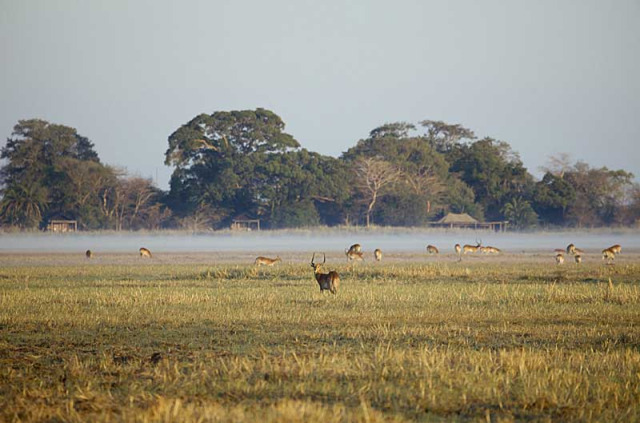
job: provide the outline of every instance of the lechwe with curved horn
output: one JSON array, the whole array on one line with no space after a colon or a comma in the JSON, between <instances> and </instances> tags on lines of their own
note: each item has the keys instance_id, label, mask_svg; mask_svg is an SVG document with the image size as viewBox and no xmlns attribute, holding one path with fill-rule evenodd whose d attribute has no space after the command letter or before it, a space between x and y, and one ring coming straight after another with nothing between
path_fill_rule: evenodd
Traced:
<instances>
[{"instance_id":1,"label":"lechwe with curved horn","mask_svg":"<svg viewBox=\"0 0 640 423\"><path fill-rule=\"evenodd\" d=\"M255 260L254 264L260 266L264 265L267 266L274 266L276 263L281 261L281 259L278 255L275 259L273 259L266 257L260 256L255 259Z\"/></svg>"},{"instance_id":2,"label":"lechwe with curved horn","mask_svg":"<svg viewBox=\"0 0 640 423\"><path fill-rule=\"evenodd\" d=\"M476 244L475 246L467 244L462 247L462 250L464 254L468 253L475 253L480 249L482 242L482 240L479 241L476 239L477 246Z\"/></svg>"},{"instance_id":3,"label":"lechwe with curved horn","mask_svg":"<svg viewBox=\"0 0 640 423\"><path fill-rule=\"evenodd\" d=\"M322 267L326 262L326 256L323 252L323 261L321 264L315 263L315 252L312 257L311 264L312 269L313 267L315 278L319 285L321 292L327 290L336 295L338 289L340 280L337 272L333 270L327 273L322 273Z\"/></svg>"}]
</instances>

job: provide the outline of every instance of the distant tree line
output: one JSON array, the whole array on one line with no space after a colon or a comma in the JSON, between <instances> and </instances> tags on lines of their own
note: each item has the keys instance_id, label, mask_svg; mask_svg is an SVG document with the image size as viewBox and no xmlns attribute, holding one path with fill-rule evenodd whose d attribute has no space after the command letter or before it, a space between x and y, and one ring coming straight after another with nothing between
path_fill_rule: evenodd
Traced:
<instances>
[{"instance_id":1,"label":"distant tree line","mask_svg":"<svg viewBox=\"0 0 640 423\"><path fill-rule=\"evenodd\" d=\"M168 193L156 188L150 179L128 175L124 170L101 163L92 142L72 128L36 119L19 121L2 151L0 221L3 226L26 229L43 228L50 219L76 219L81 229L126 230L176 228L202 230L228 227L235 218L261 219L263 228L348 225L422 226L448 212L467 213L480 220L508 220L513 227L562 226L586 227L636 225L640 220L640 188L629 171L592 168L584 162L571 163L566 154L552 157L542 179L537 182L508 143L487 137L478 139L473 131L458 124L427 120L416 123L397 122L380 126L337 159L306 150L285 130L285 123L273 111L260 109L197 115L170 135L164 163L174 168Z\"/></svg>"}]
</instances>

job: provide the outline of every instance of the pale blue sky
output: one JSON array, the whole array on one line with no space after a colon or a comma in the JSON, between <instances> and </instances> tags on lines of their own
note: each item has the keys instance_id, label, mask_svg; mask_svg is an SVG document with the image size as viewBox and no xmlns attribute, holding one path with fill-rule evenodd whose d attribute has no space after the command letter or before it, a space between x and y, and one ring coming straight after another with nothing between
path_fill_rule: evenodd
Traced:
<instances>
[{"instance_id":1,"label":"pale blue sky","mask_svg":"<svg viewBox=\"0 0 640 423\"><path fill-rule=\"evenodd\" d=\"M166 189L171 170L163 165L168 135L199 113L267 107L283 117L289 131L308 150L337 156L384 122L433 119L462 124L479 134L509 142L534 174L550 154L566 152L595 166L626 169L640 176L640 0L446 1L250 1L0 0L0 146L19 119L38 118L72 126L93 141L103 162L125 167L134 174L155 178L157 171L159 186Z\"/></svg>"}]
</instances>

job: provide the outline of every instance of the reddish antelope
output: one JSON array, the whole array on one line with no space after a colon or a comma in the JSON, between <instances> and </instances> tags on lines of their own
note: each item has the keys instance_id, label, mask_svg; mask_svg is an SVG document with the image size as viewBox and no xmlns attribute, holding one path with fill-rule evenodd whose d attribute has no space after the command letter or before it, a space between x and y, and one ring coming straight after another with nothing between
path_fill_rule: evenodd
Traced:
<instances>
[{"instance_id":1,"label":"reddish antelope","mask_svg":"<svg viewBox=\"0 0 640 423\"><path fill-rule=\"evenodd\" d=\"M364 257L362 252L359 251L345 250L345 254L347 258L347 261L364 261Z\"/></svg>"},{"instance_id":2,"label":"reddish antelope","mask_svg":"<svg viewBox=\"0 0 640 423\"><path fill-rule=\"evenodd\" d=\"M147 257L151 258L152 256L152 255L149 249L145 248L146 247L142 247L139 249L139 253L141 257Z\"/></svg>"},{"instance_id":3,"label":"reddish antelope","mask_svg":"<svg viewBox=\"0 0 640 423\"><path fill-rule=\"evenodd\" d=\"M381 261L382 257L382 251L379 249L375 249L374 253L374 257L376 261Z\"/></svg>"},{"instance_id":4,"label":"reddish antelope","mask_svg":"<svg viewBox=\"0 0 640 423\"><path fill-rule=\"evenodd\" d=\"M561 265L564 264L564 255L561 253L557 253L555 257L556 263L557 265Z\"/></svg>"},{"instance_id":5,"label":"reddish antelope","mask_svg":"<svg viewBox=\"0 0 640 423\"><path fill-rule=\"evenodd\" d=\"M497 254L501 253L501 250L495 247L489 246L485 246L487 247L480 247L480 251L485 254Z\"/></svg>"},{"instance_id":6,"label":"reddish antelope","mask_svg":"<svg viewBox=\"0 0 640 423\"><path fill-rule=\"evenodd\" d=\"M275 259L273 259L266 257L260 256L255 259L255 260L254 264L260 266L264 265L267 266L274 266L276 263L281 261L281 259L278 255Z\"/></svg>"},{"instance_id":7,"label":"reddish antelope","mask_svg":"<svg viewBox=\"0 0 640 423\"><path fill-rule=\"evenodd\" d=\"M439 251L437 247L433 245L428 245L426 248L427 252L430 254L439 254Z\"/></svg>"},{"instance_id":8,"label":"reddish antelope","mask_svg":"<svg viewBox=\"0 0 640 423\"><path fill-rule=\"evenodd\" d=\"M580 264L582 261L582 255L578 254L576 254L574 255L574 259L576 263L576 264Z\"/></svg>"},{"instance_id":9,"label":"reddish antelope","mask_svg":"<svg viewBox=\"0 0 640 423\"><path fill-rule=\"evenodd\" d=\"M460 244L455 244L454 249L459 258L459 261L462 261L461 256L462 246L461 248Z\"/></svg>"},{"instance_id":10,"label":"reddish antelope","mask_svg":"<svg viewBox=\"0 0 640 423\"><path fill-rule=\"evenodd\" d=\"M350 252L357 252L355 253L361 252L361 245L357 243L352 245L351 245L348 250Z\"/></svg>"},{"instance_id":11,"label":"reddish antelope","mask_svg":"<svg viewBox=\"0 0 640 423\"><path fill-rule=\"evenodd\" d=\"M608 250L609 250L615 254L617 254L616 255L621 253L621 246L617 244L608 248Z\"/></svg>"},{"instance_id":12,"label":"reddish antelope","mask_svg":"<svg viewBox=\"0 0 640 423\"><path fill-rule=\"evenodd\" d=\"M612 264L615 260L615 254L611 248L608 248L602 251L603 256L602 259L607 261L607 264Z\"/></svg>"},{"instance_id":13,"label":"reddish antelope","mask_svg":"<svg viewBox=\"0 0 640 423\"><path fill-rule=\"evenodd\" d=\"M479 241L476 239L477 246L476 244L475 246L467 244L462 247L463 253L466 254L467 252L474 253L475 253L480 249L482 240Z\"/></svg>"},{"instance_id":14,"label":"reddish antelope","mask_svg":"<svg viewBox=\"0 0 640 423\"><path fill-rule=\"evenodd\" d=\"M569 254L575 254L575 245L572 243L566 247L566 253Z\"/></svg>"},{"instance_id":15,"label":"reddish antelope","mask_svg":"<svg viewBox=\"0 0 640 423\"><path fill-rule=\"evenodd\" d=\"M87 259L89 259L93 257L93 252L90 250L86 250L85 255Z\"/></svg>"},{"instance_id":16,"label":"reddish antelope","mask_svg":"<svg viewBox=\"0 0 640 423\"><path fill-rule=\"evenodd\" d=\"M337 272L332 270L328 273L322 273L321 268L326 262L326 256L323 252L323 263L319 264L314 262L315 256L315 252L312 257L311 264L312 269L313 267L315 278L319 285L321 292L327 290L336 295L338 289L340 280Z\"/></svg>"}]
</instances>

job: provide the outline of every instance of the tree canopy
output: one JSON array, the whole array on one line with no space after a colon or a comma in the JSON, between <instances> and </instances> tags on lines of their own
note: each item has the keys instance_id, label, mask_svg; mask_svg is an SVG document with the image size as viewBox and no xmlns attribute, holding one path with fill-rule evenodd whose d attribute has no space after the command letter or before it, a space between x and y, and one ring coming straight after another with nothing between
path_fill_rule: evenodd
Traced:
<instances>
[{"instance_id":1,"label":"tree canopy","mask_svg":"<svg viewBox=\"0 0 640 423\"><path fill-rule=\"evenodd\" d=\"M631 225L640 222L640 187L627 171L592 167L580 161L573 164L566 153L551 157L542 179L537 182L508 143L488 137L479 138L463 125L428 119L417 122L390 122L377 127L337 158L309 151L285 130L284 120L270 110L260 108L253 110L227 111L199 114L169 135L164 164L173 167L169 192L160 191L150 180L102 163L90 140L74 128L37 119L18 121L0 154L4 162L0 170L0 225L22 228L43 227L49 219L78 219L80 229L104 229L127 230L178 227L199 230L227 227L233 218L259 218L266 229L322 225L359 225L422 226L448 212L467 213L479 220L508 220L512 227L524 229L540 225L575 226Z\"/></svg>"}]
</instances>

